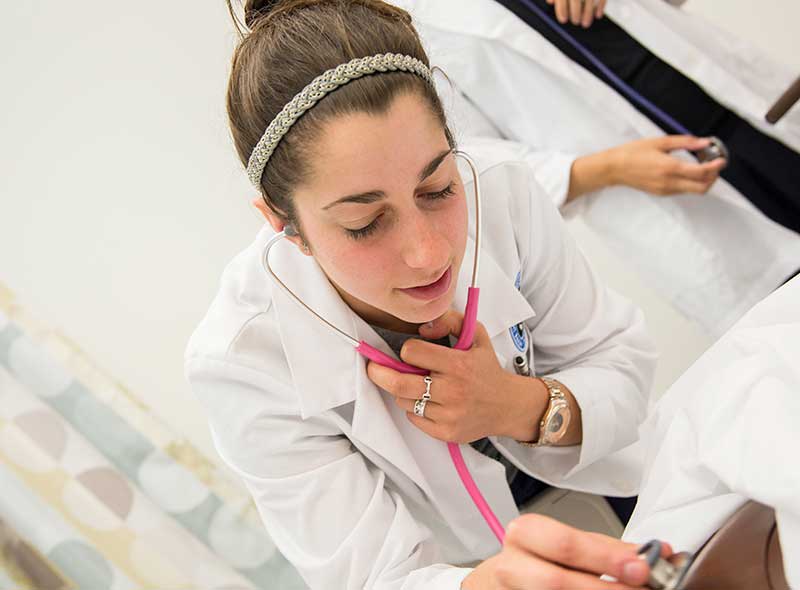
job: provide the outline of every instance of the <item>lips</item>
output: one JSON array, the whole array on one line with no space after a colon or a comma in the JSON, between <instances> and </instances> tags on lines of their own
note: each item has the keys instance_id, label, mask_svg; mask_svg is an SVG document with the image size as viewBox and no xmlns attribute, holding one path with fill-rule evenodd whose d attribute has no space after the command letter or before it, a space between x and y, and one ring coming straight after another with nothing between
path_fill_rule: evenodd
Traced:
<instances>
[{"instance_id":1,"label":"lips","mask_svg":"<svg viewBox=\"0 0 800 590\"><path fill-rule=\"evenodd\" d=\"M444 273L438 279L431 283L426 285L411 288L399 289L404 293L417 299L430 300L438 298L447 292L450 286L451 278L451 267L448 267Z\"/></svg>"}]
</instances>

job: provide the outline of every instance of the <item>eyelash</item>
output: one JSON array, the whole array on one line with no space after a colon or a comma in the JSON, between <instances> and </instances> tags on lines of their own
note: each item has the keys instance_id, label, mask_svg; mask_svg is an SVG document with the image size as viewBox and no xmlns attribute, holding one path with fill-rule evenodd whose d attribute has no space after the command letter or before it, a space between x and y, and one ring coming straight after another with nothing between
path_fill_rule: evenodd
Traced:
<instances>
[{"instance_id":1,"label":"eyelash","mask_svg":"<svg viewBox=\"0 0 800 590\"><path fill-rule=\"evenodd\" d=\"M372 234L380 225L381 214L378 217L365 227L353 230L354 229L344 229L350 237L356 240L364 239ZM452 182L446 187L440 191L432 193L426 193L425 198L432 201L443 200L448 198L454 194L454 182Z\"/></svg>"}]
</instances>

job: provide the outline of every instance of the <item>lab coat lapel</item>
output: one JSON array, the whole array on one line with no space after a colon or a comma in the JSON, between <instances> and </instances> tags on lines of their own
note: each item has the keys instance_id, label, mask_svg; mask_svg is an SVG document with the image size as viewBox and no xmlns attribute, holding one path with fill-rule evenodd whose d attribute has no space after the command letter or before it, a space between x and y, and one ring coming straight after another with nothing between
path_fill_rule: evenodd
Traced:
<instances>
[{"instance_id":1,"label":"lab coat lapel","mask_svg":"<svg viewBox=\"0 0 800 590\"><path fill-rule=\"evenodd\" d=\"M480 254L478 285L480 290L478 312L478 321L484 325L490 338L494 337L513 326L535 316L535 311L514 285L514 273L507 274L489 253L490 245L486 243ZM471 235L468 239L465 255L459 273L459 281L453 304L454 310L463 311L466 305L474 260L474 240Z\"/></svg>"},{"instance_id":2,"label":"lab coat lapel","mask_svg":"<svg viewBox=\"0 0 800 590\"><path fill-rule=\"evenodd\" d=\"M534 310L515 285L516 274L521 271L518 248L509 227L501 220L497 220L485 213L482 217L482 243L479 258L478 286L480 290L477 320L484 325L491 339L505 330L536 315ZM458 159L459 172L464 184L470 222L464 256L460 267L456 292L452 306L455 310L463 311L466 305L475 259L475 233L474 180L469 168L462 159ZM479 173L484 203L482 209L486 211L487 201L495 191L513 190L508 185L493 184L490 172Z\"/></svg>"},{"instance_id":3,"label":"lab coat lapel","mask_svg":"<svg viewBox=\"0 0 800 590\"><path fill-rule=\"evenodd\" d=\"M354 348L280 289L273 284L272 294L281 339L299 401L301 417L305 419L329 409L353 401L356 394L359 355ZM292 245L284 241L274 246L270 258L271 266L278 277L311 309L331 324L351 335L355 335L353 313L344 303L314 259L303 255Z\"/></svg>"},{"instance_id":4,"label":"lab coat lapel","mask_svg":"<svg viewBox=\"0 0 800 590\"><path fill-rule=\"evenodd\" d=\"M409 477L428 494L430 489L401 433L403 425L410 425L402 412L398 413L390 395L378 389L367 377L365 361L355 349L320 321L312 318L307 310L302 308L279 288L273 287L273 298L282 341L298 397L302 418L306 419L330 409L354 402L351 436L376 452ZM392 353L384 341L344 303L314 259L302 255L296 248L285 243L277 244L270 259L274 271L300 299L327 321L359 340L363 340L386 353Z\"/></svg>"}]
</instances>

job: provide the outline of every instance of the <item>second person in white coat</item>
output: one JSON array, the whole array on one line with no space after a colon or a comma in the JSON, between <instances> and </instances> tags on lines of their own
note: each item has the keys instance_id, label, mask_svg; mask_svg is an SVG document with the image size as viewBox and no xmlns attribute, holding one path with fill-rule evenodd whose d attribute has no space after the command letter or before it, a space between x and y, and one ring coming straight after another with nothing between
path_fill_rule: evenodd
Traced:
<instances>
[{"instance_id":1,"label":"second person in white coat","mask_svg":"<svg viewBox=\"0 0 800 590\"><path fill-rule=\"evenodd\" d=\"M690 177L681 178L680 168L694 161L686 153L672 149L693 147L693 142L678 138L660 138L663 131L612 88L561 52L556 46L496 0L392 0L411 13L435 65L442 68L449 81L441 81L446 103L455 114L453 124L457 131L507 139L520 143L520 151L538 180L565 215L577 215L678 310L717 337L726 331L738 318L800 268L800 235L768 219L724 179L718 179L703 198L688 193L705 191L716 176L695 178L696 165ZM660 0L609 0L605 13L664 61L700 85L713 98L763 134L795 151L800 150L800 110L795 109L773 127L762 120L772 101L784 91L796 75L745 44ZM584 173L602 159L605 163L602 172ZM676 194L669 198L651 198L664 192ZM608 161L620 162L609 175Z\"/></svg>"}]
</instances>

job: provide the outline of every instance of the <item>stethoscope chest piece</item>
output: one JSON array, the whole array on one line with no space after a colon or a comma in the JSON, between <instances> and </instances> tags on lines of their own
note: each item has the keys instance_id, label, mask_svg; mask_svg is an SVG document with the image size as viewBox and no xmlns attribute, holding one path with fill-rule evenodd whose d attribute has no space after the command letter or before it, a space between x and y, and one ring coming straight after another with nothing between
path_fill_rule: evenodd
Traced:
<instances>
[{"instance_id":1,"label":"stethoscope chest piece","mask_svg":"<svg viewBox=\"0 0 800 590\"><path fill-rule=\"evenodd\" d=\"M700 150L693 152L694 155L700 163L708 162L720 158L722 158L729 162L730 153L723 141L716 137L709 137L711 143L706 147Z\"/></svg>"},{"instance_id":2,"label":"stethoscope chest piece","mask_svg":"<svg viewBox=\"0 0 800 590\"><path fill-rule=\"evenodd\" d=\"M669 560L661 558L661 543L653 539L641 547L638 552L639 557L650 565L650 576L646 586L652 590L677 590L692 563L692 556L685 552L672 555Z\"/></svg>"}]
</instances>

